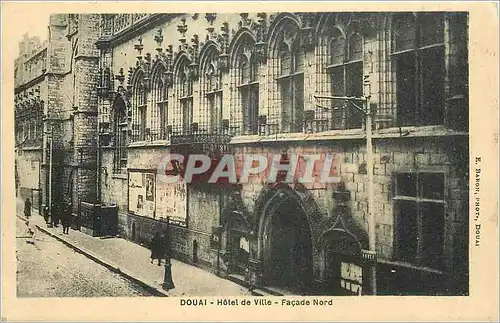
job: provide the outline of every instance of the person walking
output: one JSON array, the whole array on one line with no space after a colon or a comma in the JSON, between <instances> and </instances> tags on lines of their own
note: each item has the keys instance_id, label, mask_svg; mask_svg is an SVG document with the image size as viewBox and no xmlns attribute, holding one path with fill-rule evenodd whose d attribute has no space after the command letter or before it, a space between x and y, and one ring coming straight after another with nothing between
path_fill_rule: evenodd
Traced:
<instances>
[{"instance_id":1,"label":"person walking","mask_svg":"<svg viewBox=\"0 0 500 323\"><path fill-rule=\"evenodd\" d=\"M72 212L72 205L69 203L68 203L62 213L61 222L62 222L63 230L63 234L69 234L69 229L71 224Z\"/></svg>"},{"instance_id":2,"label":"person walking","mask_svg":"<svg viewBox=\"0 0 500 323\"><path fill-rule=\"evenodd\" d=\"M29 219L25 221L25 223L27 227L28 234L30 237L30 239L26 242L35 245L36 243L37 234L38 230L36 226L32 220L30 219Z\"/></svg>"},{"instance_id":3,"label":"person walking","mask_svg":"<svg viewBox=\"0 0 500 323\"><path fill-rule=\"evenodd\" d=\"M32 204L29 198L26 198L24 205L24 214L26 218L26 219L30 219L31 215Z\"/></svg>"},{"instance_id":4,"label":"person walking","mask_svg":"<svg viewBox=\"0 0 500 323\"><path fill-rule=\"evenodd\" d=\"M163 241L161 236L159 232L157 231L151 241L151 246L150 244L151 250L151 264L156 258L158 261L158 266L162 265L161 264L161 261L163 257L162 253L163 249Z\"/></svg>"},{"instance_id":5,"label":"person walking","mask_svg":"<svg viewBox=\"0 0 500 323\"><path fill-rule=\"evenodd\" d=\"M61 208L58 204L53 204L51 212L51 221L52 227L58 227L59 220Z\"/></svg>"},{"instance_id":6,"label":"person walking","mask_svg":"<svg viewBox=\"0 0 500 323\"><path fill-rule=\"evenodd\" d=\"M49 208L46 204L43 209L43 215L46 225L48 226L50 222L49 221Z\"/></svg>"}]
</instances>

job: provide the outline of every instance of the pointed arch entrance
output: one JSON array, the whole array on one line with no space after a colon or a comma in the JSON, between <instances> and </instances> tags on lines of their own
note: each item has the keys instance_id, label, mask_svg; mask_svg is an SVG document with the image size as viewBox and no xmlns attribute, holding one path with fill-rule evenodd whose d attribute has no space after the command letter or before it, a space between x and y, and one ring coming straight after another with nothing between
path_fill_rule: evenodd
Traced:
<instances>
[{"instance_id":1,"label":"pointed arch entrance","mask_svg":"<svg viewBox=\"0 0 500 323\"><path fill-rule=\"evenodd\" d=\"M264 285L287 290L298 293L307 293L311 286L313 279L313 252L312 233L306 207L298 195L291 189L284 187L280 187L271 190L265 196L264 204L260 209L260 214L258 234L258 252L262 265L262 276Z\"/></svg>"}]
</instances>

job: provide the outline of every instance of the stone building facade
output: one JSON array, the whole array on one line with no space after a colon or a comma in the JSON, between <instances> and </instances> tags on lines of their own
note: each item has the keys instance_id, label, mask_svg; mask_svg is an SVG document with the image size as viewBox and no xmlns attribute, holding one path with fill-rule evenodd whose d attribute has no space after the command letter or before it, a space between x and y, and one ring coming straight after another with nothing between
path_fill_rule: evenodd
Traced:
<instances>
[{"instance_id":1,"label":"stone building facade","mask_svg":"<svg viewBox=\"0 0 500 323\"><path fill-rule=\"evenodd\" d=\"M15 173L16 194L23 199L29 198L33 203L33 207L40 209L42 201L41 196L41 164L42 160L43 106L47 96L46 85L43 75L46 71L47 55L47 43L41 43L39 39L25 34L19 45L19 56L15 61L15 68L14 72L15 78L15 149L16 158Z\"/></svg>"},{"instance_id":2,"label":"stone building facade","mask_svg":"<svg viewBox=\"0 0 500 323\"><path fill-rule=\"evenodd\" d=\"M97 95L99 52L95 44L98 38L99 15L56 14L50 16L48 40L40 47L35 48L36 40L27 36L20 44L20 56L15 63L16 123L16 175L20 194L23 198L31 196L35 206L43 210L47 207L49 212L56 212L53 206L60 206L65 203L72 203L74 215L78 213L80 201L96 201L97 169L96 155L97 151Z\"/></svg>"},{"instance_id":3,"label":"stone building facade","mask_svg":"<svg viewBox=\"0 0 500 323\"><path fill-rule=\"evenodd\" d=\"M72 192L61 190L63 199L73 199L75 215L80 213L79 201L117 206L119 235L146 246L156 231L169 228L175 257L248 286L273 293L370 294L368 247L368 185L365 117L351 102L330 97L368 97L374 120L373 134L377 294L468 294L468 206L469 181L468 126L468 17L466 13L269 13L124 14L78 15L76 32L67 33L75 16L59 15L52 18L48 51L48 69L59 67L62 78L45 77L48 91L44 111L69 120L58 145L68 150L68 163L61 166L61 187L73 187ZM225 155L280 154L280 163L290 163L291 156L312 154L333 155L339 183L306 185L279 182L272 184L256 179L235 185L202 182L166 184L160 180L159 165L170 154L208 154L214 163ZM54 87L56 81L76 96L70 105ZM179 174L178 165L172 163L171 174Z\"/></svg>"},{"instance_id":4,"label":"stone building facade","mask_svg":"<svg viewBox=\"0 0 500 323\"><path fill-rule=\"evenodd\" d=\"M467 290L468 202L468 140L467 15L462 13L290 13L210 14L122 14L101 16L101 35L98 44L101 51L101 80L99 104L100 133L102 145L101 202L118 205L121 235L139 243L148 243L155 231L165 228L168 216L175 256L235 280L274 291L285 289L331 293L369 292L366 267L361 255L367 247L367 179L364 116L335 99L331 100L320 96L369 96L374 111L374 181L379 293L460 293ZM295 184L268 184L257 181L230 186L198 183L167 185L158 180L158 165L168 153L197 153L210 154L215 161L222 153L247 154L280 153L285 161L291 154L334 153L342 183L305 187ZM356 275L345 279L346 267L363 277L362 284Z\"/></svg>"}]
</instances>

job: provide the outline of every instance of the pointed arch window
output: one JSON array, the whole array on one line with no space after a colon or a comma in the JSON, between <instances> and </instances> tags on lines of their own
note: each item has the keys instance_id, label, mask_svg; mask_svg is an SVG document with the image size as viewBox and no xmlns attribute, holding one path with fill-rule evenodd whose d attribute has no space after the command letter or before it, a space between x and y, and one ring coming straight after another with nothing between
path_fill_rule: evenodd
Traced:
<instances>
[{"instance_id":1,"label":"pointed arch window","mask_svg":"<svg viewBox=\"0 0 500 323\"><path fill-rule=\"evenodd\" d=\"M166 130L168 114L168 86L166 83L165 74L166 70L164 66L160 65L153 74L152 83L152 105L151 128L151 136L153 140L160 139L167 139L167 134Z\"/></svg>"},{"instance_id":2,"label":"pointed arch window","mask_svg":"<svg viewBox=\"0 0 500 323\"><path fill-rule=\"evenodd\" d=\"M281 100L281 108L282 132L301 132L303 128L304 94L304 68L305 54L304 50L300 48L298 33L298 26L286 24L283 29L284 32L280 35L276 45L277 47L275 52L279 58L279 72L277 78Z\"/></svg>"},{"instance_id":3,"label":"pointed arch window","mask_svg":"<svg viewBox=\"0 0 500 323\"><path fill-rule=\"evenodd\" d=\"M117 98L113 106L112 124L113 128L114 138L114 168L115 172L120 172L127 167L127 156L128 134L128 130L127 126L128 124L127 111L125 102L121 98Z\"/></svg>"},{"instance_id":4,"label":"pointed arch window","mask_svg":"<svg viewBox=\"0 0 500 323\"><path fill-rule=\"evenodd\" d=\"M244 133L250 135L258 133L258 121L259 99L258 67L258 66L253 47L253 42L250 43L247 43L240 47L238 51L238 80L237 85L240 96L240 102L243 114L243 127Z\"/></svg>"},{"instance_id":5,"label":"pointed arch window","mask_svg":"<svg viewBox=\"0 0 500 323\"><path fill-rule=\"evenodd\" d=\"M220 131L222 122L222 72L221 72L217 62L218 50L212 49L207 56L203 68L205 79L201 81L204 82L203 90L204 92L202 99L204 102L204 110L202 111L200 116L202 129L206 129L210 132L216 133L216 132Z\"/></svg>"},{"instance_id":6,"label":"pointed arch window","mask_svg":"<svg viewBox=\"0 0 500 323\"><path fill-rule=\"evenodd\" d=\"M363 94L363 57L362 53L363 39L358 33L353 31L346 37L340 29L335 28L329 42L329 55L330 63L327 68L330 77L331 95L336 96L350 96L361 97ZM363 117L361 113L355 109L339 107L339 100L332 100L332 129L346 129L361 128Z\"/></svg>"},{"instance_id":7,"label":"pointed arch window","mask_svg":"<svg viewBox=\"0 0 500 323\"><path fill-rule=\"evenodd\" d=\"M189 67L190 61L185 57L178 67L177 76L178 84L177 91L177 95L179 103L180 109L180 121L183 133L188 134L191 129L191 125L193 121L193 82L190 76Z\"/></svg>"},{"instance_id":8,"label":"pointed arch window","mask_svg":"<svg viewBox=\"0 0 500 323\"><path fill-rule=\"evenodd\" d=\"M147 132L147 91L143 79L143 75L140 71L136 76L133 85L133 98L132 102L133 106L133 111L132 138L135 141L142 141L146 140L148 135Z\"/></svg>"},{"instance_id":9,"label":"pointed arch window","mask_svg":"<svg viewBox=\"0 0 500 323\"><path fill-rule=\"evenodd\" d=\"M444 89L445 69L444 46L444 17L442 13L403 13L392 16L392 38L391 55L396 81L396 92L397 118L399 125L434 125L443 123L444 111Z\"/></svg>"}]
</instances>

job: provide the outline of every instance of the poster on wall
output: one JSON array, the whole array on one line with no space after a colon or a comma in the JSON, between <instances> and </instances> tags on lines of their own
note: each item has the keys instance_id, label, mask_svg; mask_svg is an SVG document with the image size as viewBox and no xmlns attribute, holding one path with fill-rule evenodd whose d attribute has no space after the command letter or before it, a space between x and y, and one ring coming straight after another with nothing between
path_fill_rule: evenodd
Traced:
<instances>
[{"instance_id":1,"label":"poster on wall","mask_svg":"<svg viewBox=\"0 0 500 323\"><path fill-rule=\"evenodd\" d=\"M155 184L154 175L152 174L145 174L146 182L146 200L149 201L154 202L154 194L155 190L154 188Z\"/></svg>"},{"instance_id":2,"label":"poster on wall","mask_svg":"<svg viewBox=\"0 0 500 323\"><path fill-rule=\"evenodd\" d=\"M187 225L187 188L185 183L166 183L159 180L156 183L156 195L157 199L156 210L156 216L161 220L165 220L166 222L168 216L171 224L186 227Z\"/></svg>"},{"instance_id":3,"label":"poster on wall","mask_svg":"<svg viewBox=\"0 0 500 323\"><path fill-rule=\"evenodd\" d=\"M361 295L362 293L362 267L352 263L341 262L341 288L342 288L354 294Z\"/></svg>"},{"instance_id":4,"label":"poster on wall","mask_svg":"<svg viewBox=\"0 0 500 323\"><path fill-rule=\"evenodd\" d=\"M129 174L129 200L128 202L129 212L137 215L155 218L155 192L154 188L155 178L155 173L135 172L130 171Z\"/></svg>"}]
</instances>

